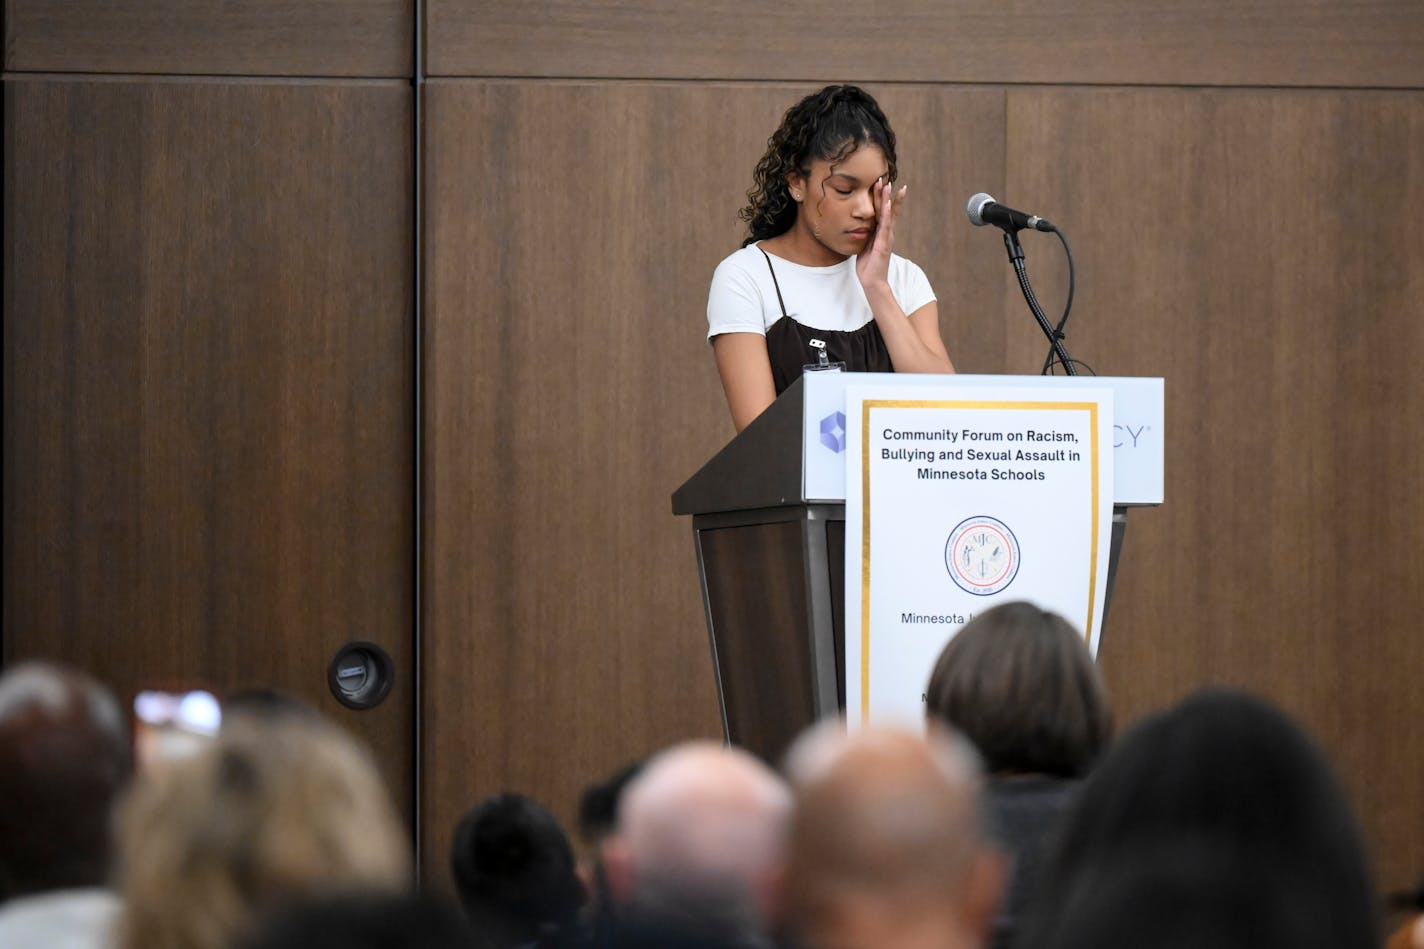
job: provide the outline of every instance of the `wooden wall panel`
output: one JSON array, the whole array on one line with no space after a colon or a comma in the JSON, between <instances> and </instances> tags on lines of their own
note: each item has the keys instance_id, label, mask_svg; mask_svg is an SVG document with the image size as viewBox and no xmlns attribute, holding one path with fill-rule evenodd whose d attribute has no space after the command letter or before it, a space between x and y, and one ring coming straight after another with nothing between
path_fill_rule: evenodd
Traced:
<instances>
[{"instance_id":1,"label":"wooden wall panel","mask_svg":"<svg viewBox=\"0 0 1424 949\"><path fill-rule=\"evenodd\" d=\"M1417 881L1419 850L1401 844L1424 841L1424 745L1416 736L1424 712L1422 616L1424 612L1424 415L1424 232L1403 224L1424 202L1424 93L1035 89L1009 93L1008 177L1013 204L1053 219L1073 239L1080 282L1070 348L1105 373L1167 378L1167 504L1132 514L1101 660L1119 709L1128 720L1212 681L1265 692L1305 722L1326 745L1354 795L1388 887L1402 888ZM1061 286L1061 272L1044 241L1042 286Z\"/></svg>"},{"instance_id":2,"label":"wooden wall panel","mask_svg":"<svg viewBox=\"0 0 1424 949\"><path fill-rule=\"evenodd\" d=\"M402 802L413 794L413 323L411 90L402 83L343 85L16 80L5 81L4 444L4 660L47 655L85 667L126 694L145 684L205 682L224 690L256 685L280 687L309 700L374 743ZM387 703L365 714L344 710L326 692L326 661L350 638L374 639L390 652L400 671Z\"/></svg>"},{"instance_id":3,"label":"wooden wall panel","mask_svg":"<svg viewBox=\"0 0 1424 949\"><path fill-rule=\"evenodd\" d=\"M897 250L923 267L938 296L942 334L953 363L960 372L1033 372L1038 367L1008 361L1012 338L1021 328L1005 318L1002 241L994 229L974 228L964 211L968 198L979 191L1003 194L1005 97L1002 89L890 85L870 88L896 131L901 182L909 188L903 219L897 223ZM999 249L999 258L981 251L986 246Z\"/></svg>"},{"instance_id":4,"label":"wooden wall panel","mask_svg":"<svg viewBox=\"0 0 1424 949\"><path fill-rule=\"evenodd\" d=\"M570 819L581 787L631 758L684 738L720 730L690 522L670 515L670 493L733 434L705 333L705 293L715 264L741 242L736 214L767 138L803 87L432 82L426 86L427 157L423 646L428 672L424 725L427 868L441 870L454 822L478 797L506 787L533 794ZM972 231L958 210L966 188L992 186L1002 154L980 160L953 130L970 129L997 143L1003 120L1003 93L905 88L885 95L905 145L903 161L914 204L901 245L946 287L971 287L977 270L942 258ZM978 334L978 316L946 314L946 336ZM985 359L1002 340L990 329L964 349Z\"/></svg>"},{"instance_id":5,"label":"wooden wall panel","mask_svg":"<svg viewBox=\"0 0 1424 949\"><path fill-rule=\"evenodd\" d=\"M411 0L202 0L5 0L5 71L215 74L229 75L410 77L414 71L414 4Z\"/></svg>"},{"instance_id":6,"label":"wooden wall panel","mask_svg":"<svg viewBox=\"0 0 1424 949\"><path fill-rule=\"evenodd\" d=\"M1186 4L1157 0L1083 0L1067 5L1049 0L1004 4L981 0L887 0L875 4L833 5L806 0L769 4L712 4L690 0L428 0L428 70L434 75L786 80L1014 83L1088 83L1299 86L1424 86L1424 6L1412 0L1324 3L1278 0L1248 4L1217 0Z\"/></svg>"}]
</instances>

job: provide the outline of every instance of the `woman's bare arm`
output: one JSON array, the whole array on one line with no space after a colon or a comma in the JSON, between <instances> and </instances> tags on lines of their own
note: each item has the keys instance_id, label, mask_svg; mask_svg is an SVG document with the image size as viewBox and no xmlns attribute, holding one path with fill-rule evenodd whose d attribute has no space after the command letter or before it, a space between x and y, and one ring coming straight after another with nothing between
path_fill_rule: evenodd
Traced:
<instances>
[{"instance_id":1,"label":"woman's bare arm","mask_svg":"<svg viewBox=\"0 0 1424 949\"><path fill-rule=\"evenodd\" d=\"M712 341L716 362L736 430L740 432L767 408L777 398L765 336L755 333L726 333L716 336Z\"/></svg>"}]
</instances>

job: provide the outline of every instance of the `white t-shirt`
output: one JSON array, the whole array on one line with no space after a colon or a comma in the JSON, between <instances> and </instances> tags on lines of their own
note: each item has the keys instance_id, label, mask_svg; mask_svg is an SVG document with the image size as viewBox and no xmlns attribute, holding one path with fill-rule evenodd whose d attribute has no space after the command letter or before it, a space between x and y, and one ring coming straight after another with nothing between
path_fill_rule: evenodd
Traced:
<instances>
[{"instance_id":1,"label":"white t-shirt","mask_svg":"<svg viewBox=\"0 0 1424 949\"><path fill-rule=\"evenodd\" d=\"M119 943L116 930L122 906L117 896L108 890L84 888L52 891L10 900L0 906L0 947L11 949L106 949Z\"/></svg>"},{"instance_id":2,"label":"white t-shirt","mask_svg":"<svg viewBox=\"0 0 1424 949\"><path fill-rule=\"evenodd\" d=\"M755 243L732 253L717 266L712 279L708 303L708 339L724 333L743 332L762 334L782 316L776 288L779 284L787 315L803 325L817 329L855 331L874 319L870 306L855 271L856 256L829 267L807 267L770 254L776 277L775 285L763 253ZM915 263L892 253L887 275L893 295L907 316L936 299L927 277Z\"/></svg>"}]
</instances>

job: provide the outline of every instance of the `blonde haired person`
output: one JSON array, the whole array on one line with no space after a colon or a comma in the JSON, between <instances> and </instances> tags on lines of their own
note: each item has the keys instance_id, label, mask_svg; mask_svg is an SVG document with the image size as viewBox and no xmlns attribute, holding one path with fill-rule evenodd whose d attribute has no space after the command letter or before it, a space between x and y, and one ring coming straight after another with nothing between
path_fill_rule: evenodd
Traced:
<instances>
[{"instance_id":1,"label":"blonde haired person","mask_svg":"<svg viewBox=\"0 0 1424 949\"><path fill-rule=\"evenodd\" d=\"M119 812L119 888L124 907L120 928L120 949L225 949L248 932L258 912L294 896L362 890L402 891L411 884L410 844L379 776L366 750L342 730L313 716L251 717L233 722L208 747L190 758L164 763L139 782Z\"/></svg>"}]
</instances>

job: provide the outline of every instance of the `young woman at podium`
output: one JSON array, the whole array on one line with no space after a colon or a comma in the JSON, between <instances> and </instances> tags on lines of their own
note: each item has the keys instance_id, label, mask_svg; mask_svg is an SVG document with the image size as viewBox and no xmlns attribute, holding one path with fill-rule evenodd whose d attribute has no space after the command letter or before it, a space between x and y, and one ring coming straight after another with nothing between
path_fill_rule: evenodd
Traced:
<instances>
[{"instance_id":1,"label":"young woman at podium","mask_svg":"<svg viewBox=\"0 0 1424 949\"><path fill-rule=\"evenodd\" d=\"M739 214L749 227L743 247L723 260L713 275L708 302L709 337L736 429L740 432L806 370L842 368L848 371L950 373L954 370L939 332L936 296L921 268L893 252L895 222L904 205L907 189L893 187L897 176L895 136L877 102L858 86L832 84L788 109L755 170L748 205Z\"/></svg>"}]
</instances>

